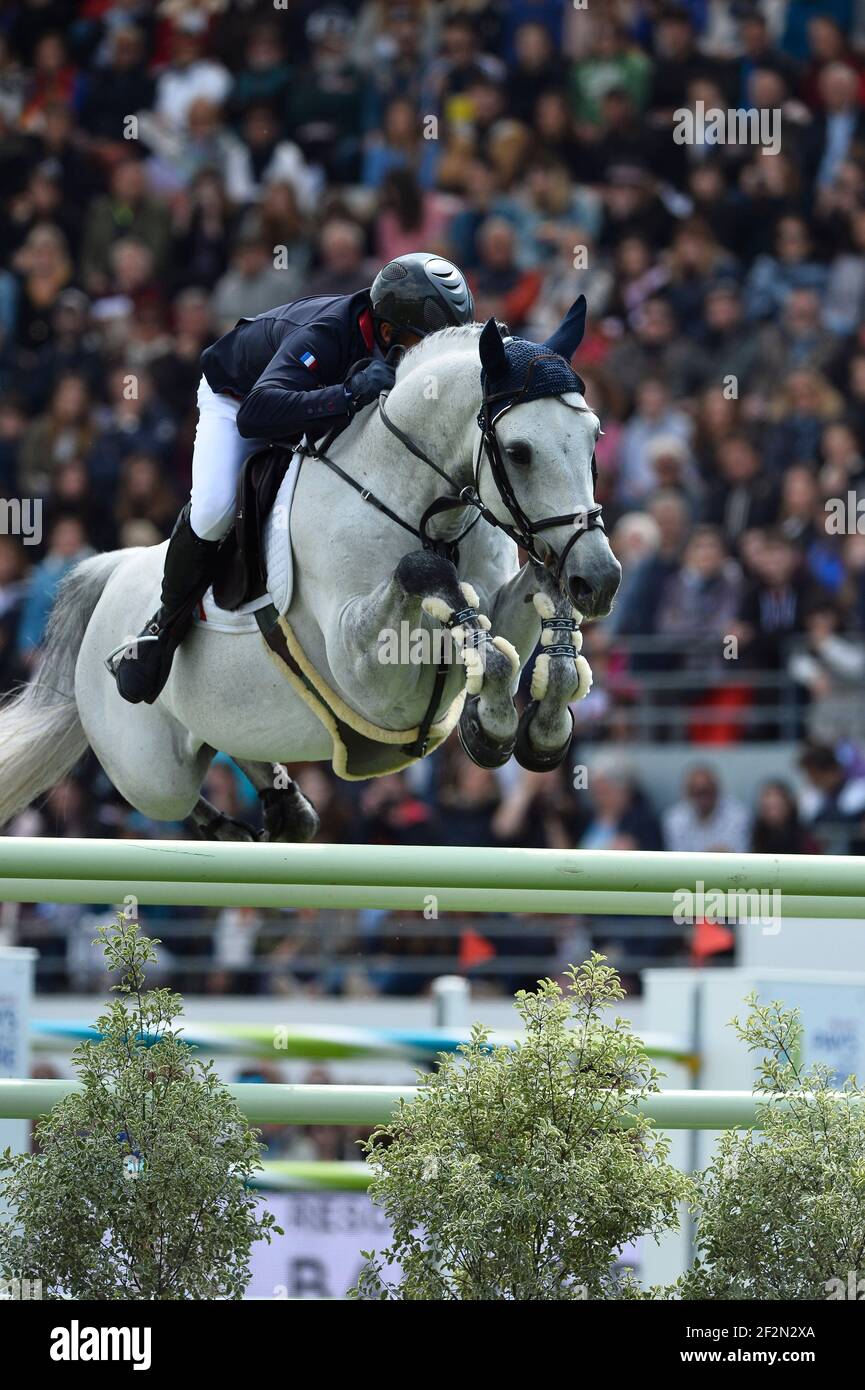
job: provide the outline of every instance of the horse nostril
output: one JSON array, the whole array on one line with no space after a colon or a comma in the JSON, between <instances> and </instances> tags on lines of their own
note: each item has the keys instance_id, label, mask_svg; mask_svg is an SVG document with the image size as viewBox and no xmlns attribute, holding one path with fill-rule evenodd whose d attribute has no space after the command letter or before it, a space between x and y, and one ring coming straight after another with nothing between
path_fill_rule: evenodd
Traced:
<instances>
[{"instance_id":1,"label":"horse nostril","mask_svg":"<svg viewBox=\"0 0 865 1390\"><path fill-rule=\"evenodd\" d=\"M591 585L580 576L572 576L568 582L568 588L570 597L572 601L577 608L583 608L592 596L594 592Z\"/></svg>"}]
</instances>

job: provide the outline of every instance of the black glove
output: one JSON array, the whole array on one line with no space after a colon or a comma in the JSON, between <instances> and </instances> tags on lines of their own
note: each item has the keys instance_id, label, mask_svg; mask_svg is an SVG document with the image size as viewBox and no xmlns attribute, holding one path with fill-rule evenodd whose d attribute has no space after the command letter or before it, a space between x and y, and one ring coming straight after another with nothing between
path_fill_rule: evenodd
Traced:
<instances>
[{"instance_id":1,"label":"black glove","mask_svg":"<svg viewBox=\"0 0 865 1390\"><path fill-rule=\"evenodd\" d=\"M365 406L378 399L381 392L389 390L393 387L395 379L395 368L380 360L371 360L367 364L353 369L346 380L345 385L349 400L350 414L354 414Z\"/></svg>"}]
</instances>

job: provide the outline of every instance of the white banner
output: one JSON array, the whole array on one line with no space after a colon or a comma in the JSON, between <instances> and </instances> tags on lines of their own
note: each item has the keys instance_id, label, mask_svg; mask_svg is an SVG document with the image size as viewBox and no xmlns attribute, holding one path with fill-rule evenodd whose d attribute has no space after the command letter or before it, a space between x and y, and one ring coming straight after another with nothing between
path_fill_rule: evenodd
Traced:
<instances>
[{"instance_id":1,"label":"white banner","mask_svg":"<svg viewBox=\"0 0 865 1390\"><path fill-rule=\"evenodd\" d=\"M252 1277L246 1297L262 1299L342 1299L356 1281L363 1264L362 1250L381 1250L389 1244L391 1235L389 1225L380 1209L374 1207L365 1192L306 1191L295 1193L267 1194L263 1203L284 1230L284 1236L274 1236L271 1245L259 1241L252 1250ZM397 1281L395 1270L389 1277Z\"/></svg>"}]
</instances>

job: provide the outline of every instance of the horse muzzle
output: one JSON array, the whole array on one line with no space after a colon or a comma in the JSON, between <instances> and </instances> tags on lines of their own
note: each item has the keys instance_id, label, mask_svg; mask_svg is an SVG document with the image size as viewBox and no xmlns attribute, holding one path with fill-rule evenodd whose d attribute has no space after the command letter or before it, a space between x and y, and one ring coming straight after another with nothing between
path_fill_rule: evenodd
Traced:
<instances>
[{"instance_id":1,"label":"horse muzzle","mask_svg":"<svg viewBox=\"0 0 865 1390\"><path fill-rule=\"evenodd\" d=\"M621 581L622 573L621 567L609 548L603 533L598 533L599 539L603 536L603 548L598 544L592 545L590 536L583 537L581 545L576 546L569 559L563 581L572 602L585 619L593 620L605 617L610 611Z\"/></svg>"}]
</instances>

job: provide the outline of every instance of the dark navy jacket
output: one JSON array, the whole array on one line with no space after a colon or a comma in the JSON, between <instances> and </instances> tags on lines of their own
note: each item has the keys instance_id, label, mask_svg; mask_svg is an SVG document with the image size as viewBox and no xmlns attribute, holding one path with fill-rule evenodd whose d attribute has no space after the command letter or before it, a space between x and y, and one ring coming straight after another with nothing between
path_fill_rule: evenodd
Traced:
<instances>
[{"instance_id":1,"label":"dark navy jacket","mask_svg":"<svg viewBox=\"0 0 865 1390\"><path fill-rule=\"evenodd\" d=\"M349 368L360 359L381 355L374 342L369 292L366 288L350 296L320 296L301 299L240 322L202 353L201 364L204 377L215 392L232 394L243 402L237 415L237 429L243 437L253 439L297 439L304 433L313 439L334 425L348 422L348 400L343 384Z\"/></svg>"}]
</instances>

